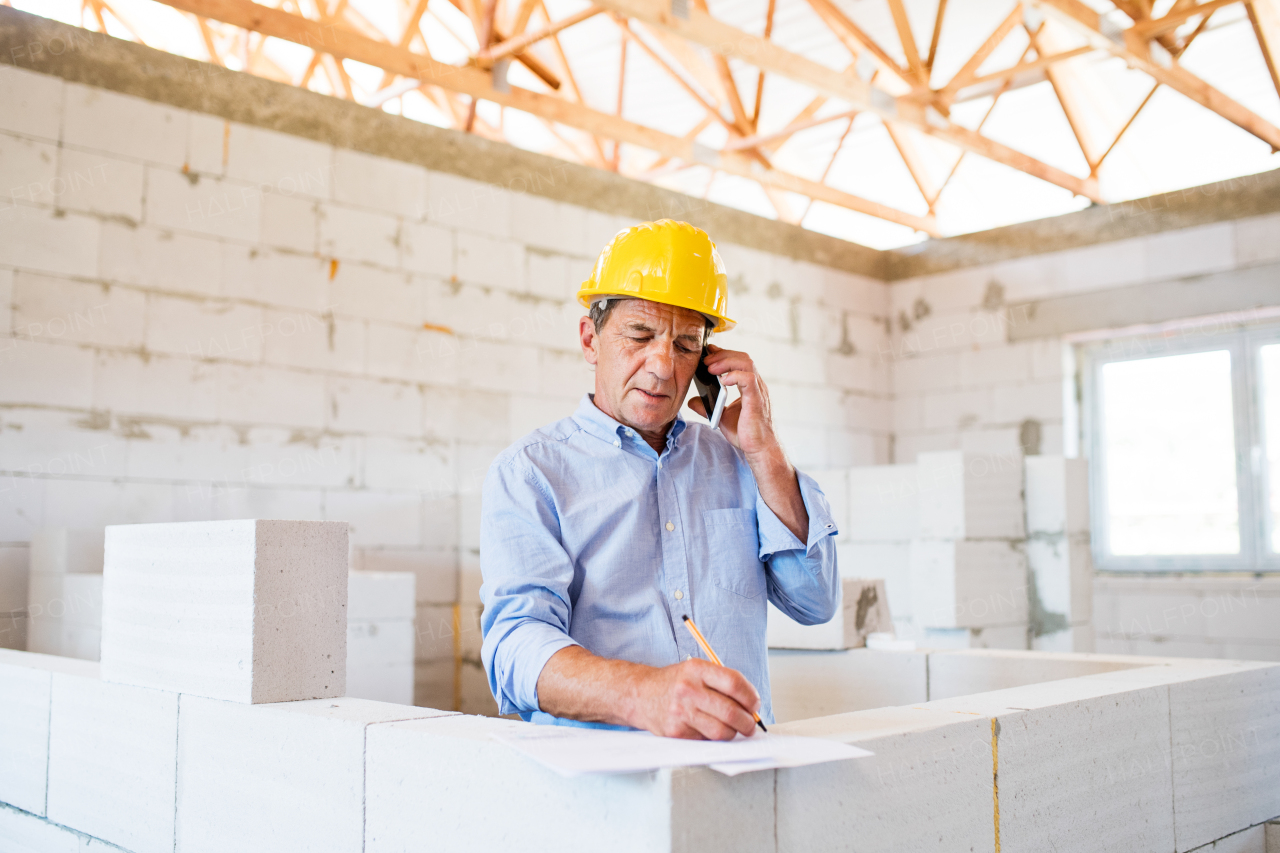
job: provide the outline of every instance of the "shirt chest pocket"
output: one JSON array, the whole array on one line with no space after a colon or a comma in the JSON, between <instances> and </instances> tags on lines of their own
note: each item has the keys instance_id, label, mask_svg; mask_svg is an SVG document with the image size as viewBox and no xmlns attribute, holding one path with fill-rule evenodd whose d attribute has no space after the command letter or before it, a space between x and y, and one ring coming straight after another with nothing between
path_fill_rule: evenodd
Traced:
<instances>
[{"instance_id":1,"label":"shirt chest pocket","mask_svg":"<svg viewBox=\"0 0 1280 853\"><path fill-rule=\"evenodd\" d=\"M703 511L703 522L706 541L706 557L715 585L744 598L756 599L766 590L763 566L759 559L759 543L756 513L754 509L733 508Z\"/></svg>"}]
</instances>

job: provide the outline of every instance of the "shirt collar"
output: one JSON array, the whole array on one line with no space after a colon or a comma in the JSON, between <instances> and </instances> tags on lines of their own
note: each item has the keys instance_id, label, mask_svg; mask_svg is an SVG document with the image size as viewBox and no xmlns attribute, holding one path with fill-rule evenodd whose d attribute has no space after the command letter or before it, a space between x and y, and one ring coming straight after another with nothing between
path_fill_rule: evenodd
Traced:
<instances>
[{"instance_id":1,"label":"shirt collar","mask_svg":"<svg viewBox=\"0 0 1280 853\"><path fill-rule=\"evenodd\" d=\"M634 431L607 415L594 404L592 393L586 393L582 399L573 417L586 431L610 443L632 434L639 440L644 441ZM681 412L677 411L676 418L668 433L667 440L668 447L674 447L678 438L688 426Z\"/></svg>"}]
</instances>

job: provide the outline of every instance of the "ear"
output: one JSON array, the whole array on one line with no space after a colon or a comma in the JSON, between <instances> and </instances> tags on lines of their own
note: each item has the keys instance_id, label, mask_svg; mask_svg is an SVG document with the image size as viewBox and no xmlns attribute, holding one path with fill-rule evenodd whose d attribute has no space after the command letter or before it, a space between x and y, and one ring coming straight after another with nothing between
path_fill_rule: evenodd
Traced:
<instances>
[{"instance_id":1,"label":"ear","mask_svg":"<svg viewBox=\"0 0 1280 853\"><path fill-rule=\"evenodd\" d=\"M598 353L597 349L599 338L595 330L594 323L589 316L582 316L579 323L580 343L585 360L593 366L597 364L598 358Z\"/></svg>"}]
</instances>

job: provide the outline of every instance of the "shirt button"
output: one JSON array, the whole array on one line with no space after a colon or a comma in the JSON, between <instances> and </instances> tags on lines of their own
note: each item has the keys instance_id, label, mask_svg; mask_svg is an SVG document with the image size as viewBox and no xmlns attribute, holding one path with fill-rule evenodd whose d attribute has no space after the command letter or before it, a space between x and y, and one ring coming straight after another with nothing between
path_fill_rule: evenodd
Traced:
<instances>
[{"instance_id":1,"label":"shirt button","mask_svg":"<svg viewBox=\"0 0 1280 853\"><path fill-rule=\"evenodd\" d=\"M615 440L614 445L616 447L620 448L621 443L619 440Z\"/></svg>"},{"instance_id":2,"label":"shirt button","mask_svg":"<svg viewBox=\"0 0 1280 853\"><path fill-rule=\"evenodd\" d=\"M677 589L674 593L675 600L682 600L684 596L683 592Z\"/></svg>"},{"instance_id":3,"label":"shirt button","mask_svg":"<svg viewBox=\"0 0 1280 853\"><path fill-rule=\"evenodd\" d=\"M830 523L826 525L826 528L829 529L833 528L833 524L830 524Z\"/></svg>"},{"instance_id":4,"label":"shirt button","mask_svg":"<svg viewBox=\"0 0 1280 853\"><path fill-rule=\"evenodd\" d=\"M668 521L665 525L666 530L669 531L673 531L674 529L674 525L672 522Z\"/></svg>"},{"instance_id":5,"label":"shirt button","mask_svg":"<svg viewBox=\"0 0 1280 853\"><path fill-rule=\"evenodd\" d=\"M689 661L687 660L691 660L692 656L690 654L686 654L684 660Z\"/></svg>"}]
</instances>

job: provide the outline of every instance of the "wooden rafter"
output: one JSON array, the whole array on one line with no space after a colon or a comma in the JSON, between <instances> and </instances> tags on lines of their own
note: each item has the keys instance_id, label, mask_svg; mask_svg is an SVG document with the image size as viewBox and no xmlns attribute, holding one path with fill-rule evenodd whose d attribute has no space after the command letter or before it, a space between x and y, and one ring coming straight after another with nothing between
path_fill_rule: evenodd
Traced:
<instances>
[{"instance_id":1,"label":"wooden rafter","mask_svg":"<svg viewBox=\"0 0 1280 853\"><path fill-rule=\"evenodd\" d=\"M858 114L859 110L850 110L817 118L810 118L794 121L777 131L731 140L724 146L724 150L739 150L760 147L772 142L785 140L797 132L834 121L845 119L851 119Z\"/></svg>"},{"instance_id":2,"label":"wooden rafter","mask_svg":"<svg viewBox=\"0 0 1280 853\"><path fill-rule=\"evenodd\" d=\"M751 117L751 123L753 131L758 131L760 113L761 109L765 78L765 71L759 71L755 89L754 106ZM766 19L762 38L767 42L771 37L776 5L776 0L768 0L766 14Z\"/></svg>"},{"instance_id":3,"label":"wooden rafter","mask_svg":"<svg viewBox=\"0 0 1280 853\"><path fill-rule=\"evenodd\" d=\"M326 53L381 68L394 73L519 110L586 131L683 160L704 162L691 142L558 97L513 86L500 90L493 88L491 75L481 69L448 65L385 42L376 41L358 33L243 0L166 0L167 5L295 43L320 46ZM763 168L737 152L719 152L706 165L783 190L808 196L937 235L934 217L913 215L774 168Z\"/></svg>"},{"instance_id":4,"label":"wooden rafter","mask_svg":"<svg viewBox=\"0 0 1280 853\"><path fill-rule=\"evenodd\" d=\"M1210 14L1220 8L1241 2L1241 0L1209 0L1203 3L1187 5L1180 8L1176 7L1160 18L1148 18L1137 23L1131 28L1136 37L1150 39L1163 34L1172 32L1189 20L1197 16Z\"/></svg>"},{"instance_id":5,"label":"wooden rafter","mask_svg":"<svg viewBox=\"0 0 1280 853\"><path fill-rule=\"evenodd\" d=\"M947 4L947 0L938 0L938 3L932 32L930 45L927 57L925 61L925 66L931 73L937 53Z\"/></svg>"},{"instance_id":6,"label":"wooden rafter","mask_svg":"<svg viewBox=\"0 0 1280 853\"><path fill-rule=\"evenodd\" d=\"M1042 8L1081 34L1093 44L1122 59L1132 66L1265 141L1275 149L1280 150L1280 129L1244 106L1181 67L1169 56L1167 65L1153 52L1150 41L1133 32L1133 27L1116 35L1109 27L1105 32L1099 14L1080 0L1037 0Z\"/></svg>"},{"instance_id":7,"label":"wooden rafter","mask_svg":"<svg viewBox=\"0 0 1280 853\"><path fill-rule=\"evenodd\" d=\"M1271 76L1277 95L1280 95L1280 3L1275 0L1250 0L1247 6L1250 20Z\"/></svg>"},{"instance_id":8,"label":"wooden rafter","mask_svg":"<svg viewBox=\"0 0 1280 853\"><path fill-rule=\"evenodd\" d=\"M1087 100L1080 90L1080 83L1068 65L1055 64L1046 67L1045 71L1057 99L1092 175L1096 177L1101 150L1085 120ZM1023 24L1031 44L1038 55L1052 55L1055 51L1045 48L1053 36L1050 22L1044 21L1035 30Z\"/></svg>"},{"instance_id":9,"label":"wooden rafter","mask_svg":"<svg viewBox=\"0 0 1280 853\"><path fill-rule=\"evenodd\" d=\"M884 126L891 140L898 151L913 180L926 203L931 213L936 203L939 191L930 178L928 171L913 142L907 135L910 132L891 121L885 121Z\"/></svg>"},{"instance_id":10,"label":"wooden rafter","mask_svg":"<svg viewBox=\"0 0 1280 853\"><path fill-rule=\"evenodd\" d=\"M570 92L576 102L581 103L585 102L570 63L557 34L550 35L549 40L561 65L561 70L569 84ZM599 137L592 133L591 138L601 169L606 161L603 144ZM550 16L541 0L534 0L534 3L546 21L550 22ZM522 5L516 21L523 27L527 26L527 17L523 22L518 19L524 9Z\"/></svg>"},{"instance_id":11,"label":"wooden rafter","mask_svg":"<svg viewBox=\"0 0 1280 853\"><path fill-rule=\"evenodd\" d=\"M971 56L940 92L943 97L948 99L954 92L971 82L979 68L1022 20L1023 14L1021 5L1017 4L1014 8Z\"/></svg>"},{"instance_id":12,"label":"wooden rafter","mask_svg":"<svg viewBox=\"0 0 1280 853\"><path fill-rule=\"evenodd\" d=\"M947 142L1097 201L1102 201L1095 179L1078 177L944 119L931 117L923 106L906 98L897 98L857 77L841 73L734 28L695 8L690 8L688 20L669 15L662 0L600 0L599 4L712 49L717 55L730 56L811 87L821 93L844 100L852 107L874 112L882 117L908 124ZM812 4L828 0L810 0Z\"/></svg>"},{"instance_id":13,"label":"wooden rafter","mask_svg":"<svg viewBox=\"0 0 1280 853\"><path fill-rule=\"evenodd\" d=\"M480 50L476 57L484 66L504 57L522 52L531 45L563 30L603 12L601 8L593 5L530 33L525 33L502 42Z\"/></svg>"},{"instance_id":14,"label":"wooden rafter","mask_svg":"<svg viewBox=\"0 0 1280 853\"><path fill-rule=\"evenodd\" d=\"M824 183L834 165L853 126L854 119L851 117L848 122L819 180ZM796 224L802 225L804 220L812 208L814 201L810 199L799 219Z\"/></svg>"},{"instance_id":15,"label":"wooden rafter","mask_svg":"<svg viewBox=\"0 0 1280 853\"><path fill-rule=\"evenodd\" d=\"M873 39L859 27L830 0L807 0L809 5L827 25L856 59L865 53L872 57L880 70L887 72L904 86L915 89L919 84L909 72L905 70Z\"/></svg>"},{"instance_id":16,"label":"wooden rafter","mask_svg":"<svg viewBox=\"0 0 1280 853\"><path fill-rule=\"evenodd\" d=\"M915 77L918 84L925 87L929 85L928 73L920 56L903 1L904 0L888 0L889 6L909 70Z\"/></svg>"}]
</instances>

